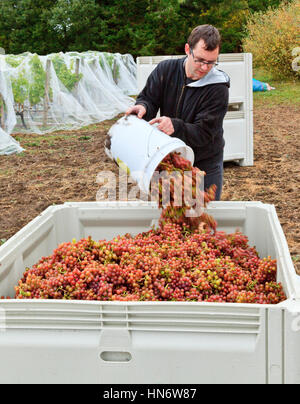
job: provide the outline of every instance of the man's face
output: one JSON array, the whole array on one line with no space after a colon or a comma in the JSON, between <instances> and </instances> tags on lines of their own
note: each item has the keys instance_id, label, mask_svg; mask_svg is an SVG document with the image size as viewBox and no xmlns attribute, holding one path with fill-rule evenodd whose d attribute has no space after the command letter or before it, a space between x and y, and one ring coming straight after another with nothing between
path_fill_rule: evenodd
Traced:
<instances>
[{"instance_id":1,"label":"man's face","mask_svg":"<svg viewBox=\"0 0 300 404\"><path fill-rule=\"evenodd\" d=\"M202 78L214 67L213 63L217 63L217 59L219 55L219 47L212 51L205 50L205 43L202 38L194 47L192 50L188 44L185 45L185 52L188 57L185 67L187 77L193 80L198 80ZM213 64L202 63L203 62L207 62Z\"/></svg>"}]
</instances>

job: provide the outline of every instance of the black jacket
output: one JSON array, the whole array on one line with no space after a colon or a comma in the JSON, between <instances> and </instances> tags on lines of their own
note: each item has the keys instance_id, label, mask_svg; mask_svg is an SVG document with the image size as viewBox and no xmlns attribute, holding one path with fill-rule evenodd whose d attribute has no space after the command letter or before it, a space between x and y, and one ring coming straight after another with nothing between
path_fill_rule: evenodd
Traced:
<instances>
[{"instance_id":1,"label":"black jacket","mask_svg":"<svg viewBox=\"0 0 300 404\"><path fill-rule=\"evenodd\" d=\"M166 116L171 118L175 131L172 135L182 140L193 149L195 156L195 166L207 161L216 161L222 155L225 142L223 138L223 120L228 108L228 101L230 81L227 74L215 68L212 69L204 78L187 84L187 80L184 67L185 58L179 59L171 59L160 62L148 78L146 85L142 91L137 97L136 104L141 104L145 106L147 111L144 119L148 121L156 117L158 111L160 108L160 116Z\"/></svg>"}]
</instances>

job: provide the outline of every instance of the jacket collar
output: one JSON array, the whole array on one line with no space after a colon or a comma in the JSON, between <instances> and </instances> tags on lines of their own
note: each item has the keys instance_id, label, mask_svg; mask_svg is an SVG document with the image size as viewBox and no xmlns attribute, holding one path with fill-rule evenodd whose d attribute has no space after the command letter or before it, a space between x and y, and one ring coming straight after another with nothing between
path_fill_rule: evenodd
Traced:
<instances>
[{"instance_id":1,"label":"jacket collar","mask_svg":"<svg viewBox=\"0 0 300 404\"><path fill-rule=\"evenodd\" d=\"M188 87L203 87L207 85L222 83L226 83L229 88L230 86L230 80L229 76L225 72L214 67L211 70L207 75L200 79L191 83L187 84ZM184 59L183 68L184 68L186 60L186 58Z\"/></svg>"}]
</instances>

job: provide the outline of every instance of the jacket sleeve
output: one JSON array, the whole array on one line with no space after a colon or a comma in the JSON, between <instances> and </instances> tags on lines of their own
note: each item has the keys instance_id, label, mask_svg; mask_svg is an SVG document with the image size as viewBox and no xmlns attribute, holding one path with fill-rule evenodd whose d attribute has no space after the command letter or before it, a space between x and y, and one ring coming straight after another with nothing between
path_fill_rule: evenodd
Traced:
<instances>
[{"instance_id":1,"label":"jacket sleeve","mask_svg":"<svg viewBox=\"0 0 300 404\"><path fill-rule=\"evenodd\" d=\"M136 105L139 104L144 105L146 109L146 113L143 118L148 121L156 117L158 111L160 107L162 90L162 85L163 75L162 71L163 67L162 64L158 64L152 72L148 78L145 86L141 93L138 96L136 100Z\"/></svg>"},{"instance_id":2,"label":"jacket sleeve","mask_svg":"<svg viewBox=\"0 0 300 404\"><path fill-rule=\"evenodd\" d=\"M228 108L228 104L229 92L227 84L217 84L210 86L207 96L199 107L195 116L194 122L190 123L185 122L183 119L175 118L171 118L175 131L172 135L172 137L176 137L182 140L191 147L205 147L210 143L214 143L215 137L223 133L223 120Z\"/></svg>"}]
</instances>

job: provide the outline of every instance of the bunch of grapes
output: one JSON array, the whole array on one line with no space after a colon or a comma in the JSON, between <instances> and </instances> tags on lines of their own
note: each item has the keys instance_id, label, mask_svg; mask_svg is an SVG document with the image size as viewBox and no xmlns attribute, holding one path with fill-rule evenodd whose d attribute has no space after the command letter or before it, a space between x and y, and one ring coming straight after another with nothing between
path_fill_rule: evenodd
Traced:
<instances>
[{"instance_id":1,"label":"bunch of grapes","mask_svg":"<svg viewBox=\"0 0 300 404\"><path fill-rule=\"evenodd\" d=\"M127 234L108 241L103 240L96 242L89 238L61 244L50 256L44 257L33 267L27 269L15 289L17 299L59 299L113 301L165 301L226 302L276 304L286 299L281 283L276 283L276 262L269 257L260 260L255 249L249 247L247 238L240 233L228 234L221 232L212 233L205 229L189 231L174 222L161 223L158 229L152 229L133 237Z\"/></svg>"}]
</instances>

